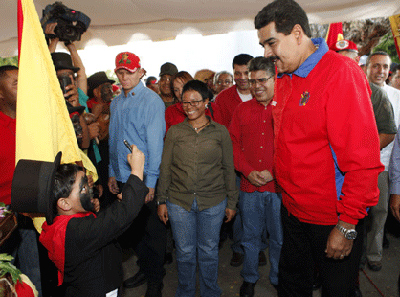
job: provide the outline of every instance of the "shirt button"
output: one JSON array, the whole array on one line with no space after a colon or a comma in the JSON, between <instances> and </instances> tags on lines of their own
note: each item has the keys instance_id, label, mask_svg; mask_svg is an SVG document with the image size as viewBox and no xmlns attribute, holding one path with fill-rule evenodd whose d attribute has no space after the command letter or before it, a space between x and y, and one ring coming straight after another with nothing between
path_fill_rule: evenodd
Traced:
<instances>
[{"instance_id":1,"label":"shirt button","mask_svg":"<svg viewBox=\"0 0 400 297\"><path fill-rule=\"evenodd\" d=\"M266 123L265 119L263 122Z\"/></svg>"},{"instance_id":2,"label":"shirt button","mask_svg":"<svg viewBox=\"0 0 400 297\"><path fill-rule=\"evenodd\" d=\"M264 135L264 133L261 134Z\"/></svg>"},{"instance_id":3,"label":"shirt button","mask_svg":"<svg viewBox=\"0 0 400 297\"><path fill-rule=\"evenodd\" d=\"M259 160L259 162L262 162L262 160Z\"/></svg>"},{"instance_id":4,"label":"shirt button","mask_svg":"<svg viewBox=\"0 0 400 297\"><path fill-rule=\"evenodd\" d=\"M260 146L261 150L263 147L264 146Z\"/></svg>"}]
</instances>

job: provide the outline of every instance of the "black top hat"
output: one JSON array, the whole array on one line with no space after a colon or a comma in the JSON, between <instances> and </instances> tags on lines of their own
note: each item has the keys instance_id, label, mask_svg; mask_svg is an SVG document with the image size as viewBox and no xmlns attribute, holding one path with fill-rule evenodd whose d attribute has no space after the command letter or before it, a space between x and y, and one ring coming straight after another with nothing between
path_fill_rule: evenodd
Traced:
<instances>
[{"instance_id":1,"label":"black top hat","mask_svg":"<svg viewBox=\"0 0 400 297\"><path fill-rule=\"evenodd\" d=\"M57 52L58 53L53 53L51 54L55 68L55 70L69 69L75 72L75 73L81 68L75 67L73 66L71 57L69 54L65 53Z\"/></svg>"},{"instance_id":2,"label":"black top hat","mask_svg":"<svg viewBox=\"0 0 400 297\"><path fill-rule=\"evenodd\" d=\"M108 78L105 72L103 71L102 71L94 74L87 79L88 87L88 94L89 98L92 98L94 96L93 91L96 88L102 84L107 82L112 84L116 82L115 81Z\"/></svg>"},{"instance_id":3,"label":"black top hat","mask_svg":"<svg viewBox=\"0 0 400 297\"><path fill-rule=\"evenodd\" d=\"M55 198L53 190L54 188L56 170L60 163L62 153L58 151L54 162L50 162L30 160L23 159L19 160L15 169L12 182L11 201L11 209L16 212L37 213L45 213L47 224L52 224L54 219L57 214L53 208Z\"/></svg>"}]
</instances>

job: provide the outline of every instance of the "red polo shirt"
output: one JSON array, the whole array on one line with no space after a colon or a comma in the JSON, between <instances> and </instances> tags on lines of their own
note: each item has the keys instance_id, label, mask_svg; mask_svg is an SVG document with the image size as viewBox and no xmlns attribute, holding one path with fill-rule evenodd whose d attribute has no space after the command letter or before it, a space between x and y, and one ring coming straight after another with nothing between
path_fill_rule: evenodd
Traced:
<instances>
[{"instance_id":1,"label":"red polo shirt","mask_svg":"<svg viewBox=\"0 0 400 297\"><path fill-rule=\"evenodd\" d=\"M254 97L251 101L240 103L233 114L229 130L231 136L233 147L235 169L242 173L241 183L240 187L241 191L251 193L255 191L262 192L275 192L275 183L272 181L261 187L257 187L251 184L246 177L253 171L260 171L267 170L272 173L273 164L274 142L272 108L270 104L266 106L261 105Z\"/></svg>"},{"instance_id":2,"label":"red polo shirt","mask_svg":"<svg viewBox=\"0 0 400 297\"><path fill-rule=\"evenodd\" d=\"M237 91L236 85L233 85L233 86L225 90L218 94L215 100L215 104L217 105L219 112L219 114L220 118L216 121L219 123L229 128L229 127L233 113L238 105L243 102L242 101Z\"/></svg>"},{"instance_id":3,"label":"red polo shirt","mask_svg":"<svg viewBox=\"0 0 400 297\"><path fill-rule=\"evenodd\" d=\"M11 189L12 179L15 167L15 142L16 124L16 120L0 112L0 138L2 143L0 146L0 162L1 166L0 175L0 202L4 202L6 205L11 204Z\"/></svg>"}]
</instances>

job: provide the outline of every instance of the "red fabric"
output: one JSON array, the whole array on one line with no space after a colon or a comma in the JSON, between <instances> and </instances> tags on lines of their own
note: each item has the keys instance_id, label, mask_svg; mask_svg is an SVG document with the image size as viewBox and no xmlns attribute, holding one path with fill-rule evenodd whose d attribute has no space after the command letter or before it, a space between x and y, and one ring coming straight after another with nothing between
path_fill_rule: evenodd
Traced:
<instances>
[{"instance_id":1,"label":"red fabric","mask_svg":"<svg viewBox=\"0 0 400 297\"><path fill-rule=\"evenodd\" d=\"M166 129L166 133L170 127L174 125L178 124L184 121L187 116L183 109L182 105L179 101L166 109L165 113ZM211 103L208 104L212 104L213 111L213 115L211 115L210 109L206 109L206 110L205 114L210 117L215 121L217 122L218 121L214 118L217 116L218 111L215 110L215 104Z\"/></svg>"},{"instance_id":2,"label":"red fabric","mask_svg":"<svg viewBox=\"0 0 400 297\"><path fill-rule=\"evenodd\" d=\"M19 61L21 49L22 34L23 28L23 22L24 20L22 7L21 0L18 0L17 9L18 28L18 61Z\"/></svg>"},{"instance_id":3,"label":"red fabric","mask_svg":"<svg viewBox=\"0 0 400 297\"><path fill-rule=\"evenodd\" d=\"M225 90L218 94L215 100L215 104L216 104L219 111L220 120L219 118L217 122L229 128L229 127L233 113L236 107L242 102L241 98L240 98L236 88L236 85L233 85L233 86Z\"/></svg>"},{"instance_id":4,"label":"red fabric","mask_svg":"<svg viewBox=\"0 0 400 297\"><path fill-rule=\"evenodd\" d=\"M87 105L87 108L88 106L89 110L93 110L92 109L94 105L95 104L99 104L99 101L98 103L94 97L86 101ZM110 102L107 104L109 105L112 103Z\"/></svg>"},{"instance_id":5,"label":"red fabric","mask_svg":"<svg viewBox=\"0 0 400 297\"><path fill-rule=\"evenodd\" d=\"M86 217L84 216L95 215L89 211L85 213L80 213L73 215L67 215L57 216L54 220L53 224L49 225L45 221L42 226L42 231L40 235L39 240L45 247L48 251L49 259L54 263L57 268L58 272L58 285L61 285L63 282L64 273L65 255L65 238L67 226L70 219L75 218Z\"/></svg>"},{"instance_id":6,"label":"red fabric","mask_svg":"<svg viewBox=\"0 0 400 297\"><path fill-rule=\"evenodd\" d=\"M343 35L343 27L341 22L337 23L332 23L329 25L328 32L327 36L326 41L327 44L330 49L335 45L338 40L338 35L341 34Z\"/></svg>"},{"instance_id":7,"label":"red fabric","mask_svg":"<svg viewBox=\"0 0 400 297\"><path fill-rule=\"evenodd\" d=\"M251 184L246 177L254 170L258 171L269 170L272 174L273 164L274 142L272 111L271 103L267 107L257 102L254 97L251 101L240 103L233 114L229 130L231 136L233 147L235 169L242 173L241 184L240 189L244 192L251 193L255 191L262 192L275 192L274 180L261 187L257 187Z\"/></svg>"},{"instance_id":8,"label":"red fabric","mask_svg":"<svg viewBox=\"0 0 400 297\"><path fill-rule=\"evenodd\" d=\"M7 205L11 204L11 189L12 179L15 168L15 142L16 124L16 120L11 118L0 111L0 137L1 141L0 150L0 162L1 166L0 175L0 202L3 202Z\"/></svg>"},{"instance_id":9,"label":"red fabric","mask_svg":"<svg viewBox=\"0 0 400 297\"><path fill-rule=\"evenodd\" d=\"M15 285L15 289L18 297L34 297L34 293L32 288L27 284L23 282L18 281Z\"/></svg>"},{"instance_id":10,"label":"red fabric","mask_svg":"<svg viewBox=\"0 0 400 297\"><path fill-rule=\"evenodd\" d=\"M275 96L276 105L273 109L275 138L275 154L274 158L275 176L283 190L282 201L286 208L302 222L323 225L332 225L337 223L339 214L341 220L354 224L367 215L366 208L375 205L380 197L377 182L378 175L384 168L380 161L379 139L370 98L371 93L365 75L355 62L329 50L309 74L306 78L285 75L277 80ZM339 167L345 174L340 201L337 197L335 182L335 167L330 145L336 154Z\"/></svg>"}]
</instances>

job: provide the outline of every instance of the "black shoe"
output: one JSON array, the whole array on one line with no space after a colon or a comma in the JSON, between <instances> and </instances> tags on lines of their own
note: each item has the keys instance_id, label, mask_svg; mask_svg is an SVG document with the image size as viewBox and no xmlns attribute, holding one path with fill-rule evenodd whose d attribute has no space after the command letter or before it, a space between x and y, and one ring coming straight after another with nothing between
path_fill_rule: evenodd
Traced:
<instances>
[{"instance_id":1,"label":"black shoe","mask_svg":"<svg viewBox=\"0 0 400 297\"><path fill-rule=\"evenodd\" d=\"M264 251L260 251L259 254L259 259L258 266L263 266L267 265L267 261Z\"/></svg>"},{"instance_id":2,"label":"black shoe","mask_svg":"<svg viewBox=\"0 0 400 297\"><path fill-rule=\"evenodd\" d=\"M167 265L171 264L173 262L173 258L172 253L166 253L165 255L165 259L164 263Z\"/></svg>"},{"instance_id":3,"label":"black shoe","mask_svg":"<svg viewBox=\"0 0 400 297\"><path fill-rule=\"evenodd\" d=\"M148 286L146 292L145 297L162 297L162 290L164 285L162 284L164 283L148 283Z\"/></svg>"},{"instance_id":4,"label":"black shoe","mask_svg":"<svg viewBox=\"0 0 400 297\"><path fill-rule=\"evenodd\" d=\"M244 281L240 288L240 297L253 297L254 295L254 290L255 284Z\"/></svg>"},{"instance_id":5,"label":"black shoe","mask_svg":"<svg viewBox=\"0 0 400 297\"><path fill-rule=\"evenodd\" d=\"M244 259L244 255L239 253L234 252L232 256L232 258L230 262L230 265L234 267L238 267L243 264Z\"/></svg>"},{"instance_id":6,"label":"black shoe","mask_svg":"<svg viewBox=\"0 0 400 297\"><path fill-rule=\"evenodd\" d=\"M123 282L123 286L126 288L132 288L140 286L144 284L147 280L145 274L141 271L140 271L134 275L135 276L129 278Z\"/></svg>"},{"instance_id":7,"label":"black shoe","mask_svg":"<svg viewBox=\"0 0 400 297\"><path fill-rule=\"evenodd\" d=\"M357 285L355 286L354 295L351 297L362 297L362 295L359 285Z\"/></svg>"}]
</instances>

